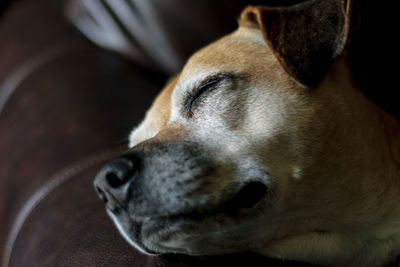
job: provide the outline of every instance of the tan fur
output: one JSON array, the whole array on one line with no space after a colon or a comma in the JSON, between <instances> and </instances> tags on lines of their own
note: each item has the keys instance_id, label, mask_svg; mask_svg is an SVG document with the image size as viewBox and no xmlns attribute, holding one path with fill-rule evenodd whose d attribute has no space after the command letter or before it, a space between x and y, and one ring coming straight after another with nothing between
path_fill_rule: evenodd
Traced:
<instances>
[{"instance_id":1,"label":"tan fur","mask_svg":"<svg viewBox=\"0 0 400 267\"><path fill-rule=\"evenodd\" d=\"M334 266L379 266L387 262L400 253L400 132L398 121L372 104L354 87L347 64L342 58L338 59L328 75L316 90L308 91L292 79L281 65L271 49L264 41L261 31L248 22L242 22L238 30L199 51L191 57L181 74L170 82L155 101L144 121L131 135L131 147L145 140L163 141L166 135L175 135L204 144L214 157L219 159L220 168L242 163L244 160L267 167L279 189L274 205L278 211L255 230L266 235L262 245L252 249L268 256ZM191 121L180 113L185 93L195 87L198 81L211 74L230 71L239 77L234 85L229 85L208 100Z\"/></svg>"}]
</instances>

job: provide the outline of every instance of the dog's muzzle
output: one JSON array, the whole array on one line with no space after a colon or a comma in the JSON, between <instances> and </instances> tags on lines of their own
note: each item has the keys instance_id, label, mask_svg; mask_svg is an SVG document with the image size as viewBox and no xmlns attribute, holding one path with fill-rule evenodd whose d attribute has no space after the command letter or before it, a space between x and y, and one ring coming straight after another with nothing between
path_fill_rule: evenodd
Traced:
<instances>
[{"instance_id":1,"label":"dog's muzzle","mask_svg":"<svg viewBox=\"0 0 400 267\"><path fill-rule=\"evenodd\" d=\"M240 220L241 216L248 217L246 213L264 199L267 194L267 188L265 184L257 180L249 180L244 182L239 179L227 179L228 175L221 173L230 171L215 167L211 160L197 147L191 144L182 144L164 145L156 144L133 150L109 163L102 168L96 177L94 185L99 196L106 204L108 212L121 232L130 242L148 252L186 252L178 249L161 248L161 243L166 243L175 235L167 234L165 229L171 229L175 232L185 231L185 225L190 225L189 229L193 232L193 226L207 220L208 223L215 219L220 222L222 217L226 220Z\"/></svg>"}]
</instances>

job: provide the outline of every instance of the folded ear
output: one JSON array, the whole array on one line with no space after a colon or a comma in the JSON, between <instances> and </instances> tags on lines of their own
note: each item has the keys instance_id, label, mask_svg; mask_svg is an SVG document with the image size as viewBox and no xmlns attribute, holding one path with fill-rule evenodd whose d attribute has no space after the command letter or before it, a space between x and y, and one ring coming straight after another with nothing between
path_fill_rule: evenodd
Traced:
<instances>
[{"instance_id":1,"label":"folded ear","mask_svg":"<svg viewBox=\"0 0 400 267\"><path fill-rule=\"evenodd\" d=\"M350 0L313 0L287 7L277 7L249 6L242 13L239 22L239 26L250 27L256 27L260 28L267 43L272 49L280 62L286 70L292 77L303 85L309 87L317 87L329 71L336 58L343 52L347 39L349 28Z\"/></svg>"}]
</instances>

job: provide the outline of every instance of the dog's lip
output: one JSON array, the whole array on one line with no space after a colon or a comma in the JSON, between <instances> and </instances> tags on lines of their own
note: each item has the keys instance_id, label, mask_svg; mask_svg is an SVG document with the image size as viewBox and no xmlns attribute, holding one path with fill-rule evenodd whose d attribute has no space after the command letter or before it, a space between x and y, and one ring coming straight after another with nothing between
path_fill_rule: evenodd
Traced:
<instances>
[{"instance_id":1,"label":"dog's lip","mask_svg":"<svg viewBox=\"0 0 400 267\"><path fill-rule=\"evenodd\" d=\"M241 187L241 189L234 194L225 201L221 201L219 205L213 208L209 209L205 209L199 210L195 209L190 211L174 214L164 216L154 217L153 219L173 221L178 221L182 219L188 219L186 220L196 221L215 216L216 215L223 215L235 219L239 219L242 213L246 211L250 210L264 199L267 194L267 187L264 183L257 181L252 181Z\"/></svg>"},{"instance_id":2,"label":"dog's lip","mask_svg":"<svg viewBox=\"0 0 400 267\"><path fill-rule=\"evenodd\" d=\"M218 222L220 224L228 224L232 222L238 223L240 221L248 219L251 212L256 206L261 206L266 193L267 187L260 182L251 182L242 187L234 196L223 202L216 208L207 210L194 210L170 215L149 217L143 224L142 233L142 237L146 238L158 236L159 234L169 236L175 232L181 230L186 224L190 230L194 226L204 224L205 221L212 223ZM253 199L254 200L238 204L242 198L247 196L247 191L255 187L256 186L262 187Z\"/></svg>"},{"instance_id":3,"label":"dog's lip","mask_svg":"<svg viewBox=\"0 0 400 267\"><path fill-rule=\"evenodd\" d=\"M127 242L140 251L145 254L155 256L161 253L144 244L143 240L143 229L145 224L148 219L138 220L133 219L129 214L125 208L121 207L111 208L106 206L106 210L109 215L113 220L118 229ZM130 223L128 224L121 224L121 217L126 218L124 219Z\"/></svg>"}]
</instances>

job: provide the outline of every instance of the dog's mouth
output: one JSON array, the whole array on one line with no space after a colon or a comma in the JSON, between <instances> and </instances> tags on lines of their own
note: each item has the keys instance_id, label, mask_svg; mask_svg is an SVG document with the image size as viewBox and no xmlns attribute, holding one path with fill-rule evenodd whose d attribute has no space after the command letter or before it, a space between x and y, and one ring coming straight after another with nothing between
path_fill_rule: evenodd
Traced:
<instances>
[{"instance_id":1,"label":"dog's mouth","mask_svg":"<svg viewBox=\"0 0 400 267\"><path fill-rule=\"evenodd\" d=\"M244 212L254 207L266 197L268 192L267 186L262 183L257 181L253 181L248 183L244 186L235 194L231 198L224 202L217 208L207 213L214 214L224 214L230 217L238 217Z\"/></svg>"},{"instance_id":2,"label":"dog's mouth","mask_svg":"<svg viewBox=\"0 0 400 267\"><path fill-rule=\"evenodd\" d=\"M253 219L263 213L261 210L264 206L265 200L269 194L267 186L260 182L250 182L244 186L235 194L216 208L204 211L195 211L173 215L158 217L152 217L143 222L141 229L140 238L142 239L141 243L146 244L150 243L163 251L163 247L167 252L172 247L164 248L163 244L177 243L172 241L182 233L186 235L197 235L198 226L203 226L206 224L217 224L223 226L233 224L238 225L247 220ZM213 228L209 228L209 232L213 232ZM156 249L152 248L153 254ZM174 252L183 252L175 250Z\"/></svg>"},{"instance_id":3,"label":"dog's mouth","mask_svg":"<svg viewBox=\"0 0 400 267\"><path fill-rule=\"evenodd\" d=\"M213 231L217 231L222 228L238 227L264 213L262 209L270 202L266 200L270 194L270 190L264 183L257 181L252 181L241 187L239 191L225 201L214 208L199 211L195 210L189 212L164 216L156 216L139 219L129 214L125 208L108 209L109 214L120 231L127 241L145 253L150 254L181 253L189 254L185 247L187 239L195 240L203 238L205 230L207 235L213 235ZM182 242L182 236L185 236L186 240Z\"/></svg>"},{"instance_id":4,"label":"dog's mouth","mask_svg":"<svg viewBox=\"0 0 400 267\"><path fill-rule=\"evenodd\" d=\"M225 215L228 217L240 219L238 218L248 211L253 208L267 196L267 186L260 182L256 181L257 182L250 182L241 188L239 191L226 201L224 201L216 208L204 211L197 211L195 210L190 212L167 216L159 217L161 220L164 219L171 220L171 221L183 219L189 219L194 221L203 219L203 218L218 214Z\"/></svg>"}]
</instances>

